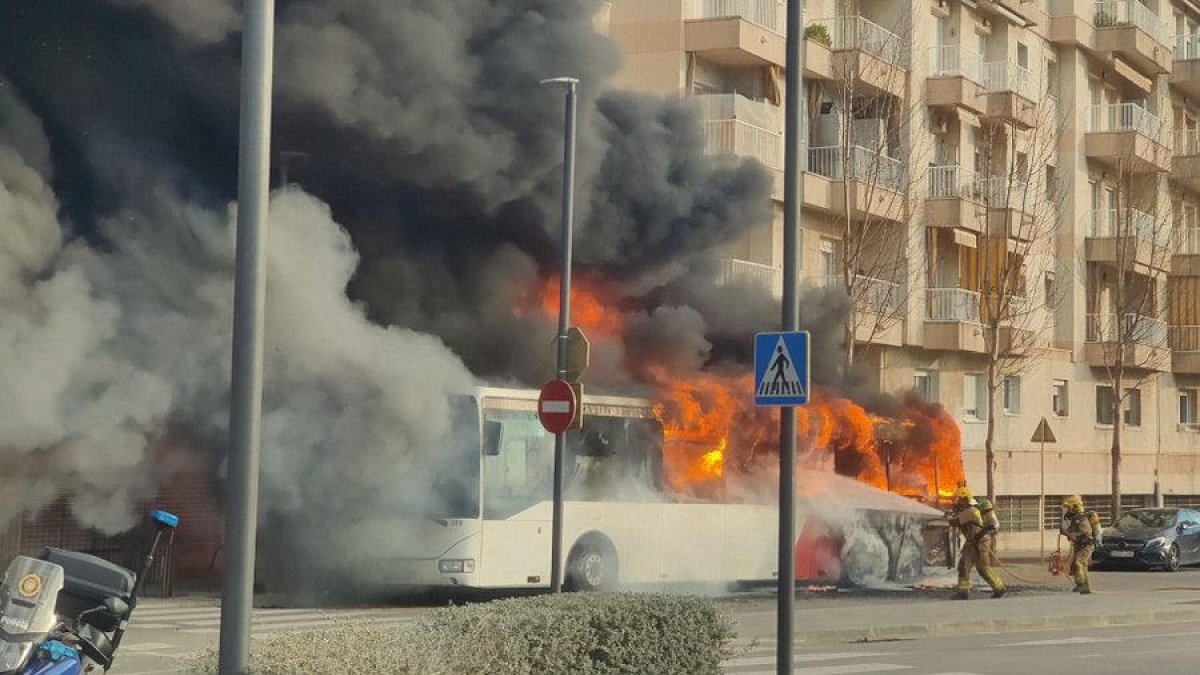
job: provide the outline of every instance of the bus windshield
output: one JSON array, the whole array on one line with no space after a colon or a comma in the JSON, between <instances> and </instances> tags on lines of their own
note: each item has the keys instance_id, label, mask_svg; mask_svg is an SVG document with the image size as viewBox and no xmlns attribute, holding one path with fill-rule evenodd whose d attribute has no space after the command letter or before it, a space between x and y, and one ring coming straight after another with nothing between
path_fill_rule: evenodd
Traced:
<instances>
[{"instance_id":1,"label":"bus windshield","mask_svg":"<svg viewBox=\"0 0 1200 675\"><path fill-rule=\"evenodd\" d=\"M479 514L479 474L480 428L477 398L465 396L450 398L451 412L450 424L445 435L433 445L434 451L429 458L433 475L433 500L427 507L427 514L432 517L463 518L477 518Z\"/></svg>"}]
</instances>

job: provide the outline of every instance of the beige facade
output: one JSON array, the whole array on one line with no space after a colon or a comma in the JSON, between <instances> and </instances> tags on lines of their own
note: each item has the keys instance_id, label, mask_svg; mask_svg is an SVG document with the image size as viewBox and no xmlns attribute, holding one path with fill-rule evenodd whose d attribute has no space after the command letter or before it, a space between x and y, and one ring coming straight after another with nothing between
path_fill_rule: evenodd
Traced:
<instances>
[{"instance_id":1,"label":"beige facade","mask_svg":"<svg viewBox=\"0 0 1200 675\"><path fill-rule=\"evenodd\" d=\"M801 272L806 284L851 283L858 316L877 319L857 324L854 333L882 388L897 391L916 387L946 405L960 420L970 481L981 492L984 484L988 353L993 341L1025 345L1004 362L1008 378L996 390L996 485L1017 545L1035 543L1042 456L1029 440L1040 419L1047 418L1058 440L1045 454L1045 493L1108 494L1112 427L1107 404L1114 374L1135 391L1124 400L1122 483L1128 504L1154 504L1156 481L1166 503L1200 502L1200 137L1200 6L1184 1L984 0L817 0L806 3L805 82L808 120ZM699 109L710 154L756 158L775 174L776 218L723 252L722 279L751 278L779 293L782 257L783 88L785 4L775 0L614 0L607 18L610 33L627 59L618 83L628 88L689 98ZM1020 282L990 283L992 260L1018 260ZM1000 317L998 338L986 340L989 316Z\"/></svg>"}]
</instances>

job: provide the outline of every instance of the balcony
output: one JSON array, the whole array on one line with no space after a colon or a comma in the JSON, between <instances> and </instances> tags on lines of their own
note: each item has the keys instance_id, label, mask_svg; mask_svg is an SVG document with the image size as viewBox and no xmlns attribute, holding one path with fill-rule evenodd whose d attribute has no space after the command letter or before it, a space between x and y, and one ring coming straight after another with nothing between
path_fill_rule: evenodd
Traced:
<instances>
[{"instance_id":1,"label":"balcony","mask_svg":"<svg viewBox=\"0 0 1200 675\"><path fill-rule=\"evenodd\" d=\"M805 201L845 217L847 202L853 218L871 217L899 222L903 217L906 188L906 173L900 160L860 146L827 146L812 148L808 150L806 172L828 180L805 181ZM815 187L817 192L808 194Z\"/></svg>"},{"instance_id":2,"label":"balcony","mask_svg":"<svg viewBox=\"0 0 1200 675\"><path fill-rule=\"evenodd\" d=\"M721 286L730 285L749 285L761 287L769 292L775 298L782 297L782 271L779 267L730 257L721 258L717 285Z\"/></svg>"},{"instance_id":3,"label":"balcony","mask_svg":"<svg viewBox=\"0 0 1200 675\"><path fill-rule=\"evenodd\" d=\"M991 324L992 320L997 318L999 349L1001 354L1007 356L1022 356L1036 343L1039 337L1034 329L1041 326L1037 322L1037 317L1032 314L1036 309L1030 298L1024 295L1014 295L986 294L981 297L981 316L983 324Z\"/></svg>"},{"instance_id":4,"label":"balcony","mask_svg":"<svg viewBox=\"0 0 1200 675\"><path fill-rule=\"evenodd\" d=\"M1171 151L1166 147L1165 128L1161 120L1136 103L1119 103L1090 106L1089 126L1084 138L1085 152L1088 158L1115 169L1120 164L1124 164L1125 170L1132 173L1149 173L1170 171Z\"/></svg>"},{"instance_id":5,"label":"balcony","mask_svg":"<svg viewBox=\"0 0 1200 675\"><path fill-rule=\"evenodd\" d=\"M751 158L756 159L769 169L782 171L784 150L782 133L774 132L738 119L710 120L703 123L706 153L713 156Z\"/></svg>"},{"instance_id":6,"label":"balcony","mask_svg":"<svg viewBox=\"0 0 1200 675\"><path fill-rule=\"evenodd\" d=\"M986 100L984 117L993 121L1010 122L1021 128L1029 128L1034 125L1036 117L1036 106L1039 99L1039 83L1030 70L1007 61L982 62L981 70Z\"/></svg>"},{"instance_id":7,"label":"balcony","mask_svg":"<svg viewBox=\"0 0 1200 675\"><path fill-rule=\"evenodd\" d=\"M984 179L984 190L987 200L987 231L989 236L1002 237L1019 241L1029 241L1034 233L1033 221L1036 204L1039 197L1027 182L1008 176L995 176Z\"/></svg>"},{"instance_id":8,"label":"balcony","mask_svg":"<svg viewBox=\"0 0 1200 675\"><path fill-rule=\"evenodd\" d=\"M905 95L907 56L906 42L899 36L862 16L841 16L833 18L814 21L809 25L823 25L829 30L833 52L832 69L834 78L871 90L877 93L900 97Z\"/></svg>"},{"instance_id":9,"label":"balcony","mask_svg":"<svg viewBox=\"0 0 1200 675\"><path fill-rule=\"evenodd\" d=\"M893 346L903 346L903 328L904 308L903 287L898 283L861 275L855 275L851 294L858 314L855 321L855 339L860 342ZM825 288L845 288L842 276L822 276L815 280L817 284Z\"/></svg>"},{"instance_id":10,"label":"balcony","mask_svg":"<svg viewBox=\"0 0 1200 675\"><path fill-rule=\"evenodd\" d=\"M931 288L926 290L926 311L924 327L924 348L929 349L976 352L983 354L986 350L980 318L981 305L979 292L958 288Z\"/></svg>"},{"instance_id":11,"label":"balcony","mask_svg":"<svg viewBox=\"0 0 1200 675\"><path fill-rule=\"evenodd\" d=\"M925 213L928 226L963 229L978 234L983 233L986 223L987 210L985 206L985 185L974 171L955 165L929 167L930 183L929 196L925 203Z\"/></svg>"},{"instance_id":12,"label":"balcony","mask_svg":"<svg viewBox=\"0 0 1200 675\"><path fill-rule=\"evenodd\" d=\"M1200 326L1169 326L1172 361L1172 371L1183 374L1200 375Z\"/></svg>"},{"instance_id":13,"label":"balcony","mask_svg":"<svg viewBox=\"0 0 1200 675\"><path fill-rule=\"evenodd\" d=\"M1090 226L1085 244L1085 256L1088 261L1108 263L1124 267L1126 271L1167 270L1171 262L1172 240L1172 229L1169 223L1152 215L1133 209L1127 209L1123 218L1116 209L1093 210L1090 215Z\"/></svg>"},{"instance_id":14,"label":"balcony","mask_svg":"<svg viewBox=\"0 0 1200 675\"><path fill-rule=\"evenodd\" d=\"M1173 255L1170 267L1170 274L1177 276L1200 276L1200 228L1193 225L1172 230L1175 237Z\"/></svg>"},{"instance_id":15,"label":"balcony","mask_svg":"<svg viewBox=\"0 0 1200 675\"><path fill-rule=\"evenodd\" d=\"M1171 361L1167 324L1159 319L1134 313L1119 314L1113 313L1092 313L1087 315L1087 331L1084 352L1085 361L1092 367L1113 367L1123 345L1125 367L1149 370L1165 370Z\"/></svg>"},{"instance_id":16,"label":"balcony","mask_svg":"<svg viewBox=\"0 0 1200 675\"><path fill-rule=\"evenodd\" d=\"M978 114L985 114L987 101L984 95L983 63L979 54L958 45L935 46L930 51L931 62L929 77L926 83L926 92L927 104L933 107L963 108Z\"/></svg>"},{"instance_id":17,"label":"balcony","mask_svg":"<svg viewBox=\"0 0 1200 675\"><path fill-rule=\"evenodd\" d=\"M701 53L711 62L732 66L785 65L786 5L778 0L686 0L684 7L684 48L686 52Z\"/></svg>"},{"instance_id":18,"label":"balcony","mask_svg":"<svg viewBox=\"0 0 1200 675\"><path fill-rule=\"evenodd\" d=\"M1200 190L1200 131L1192 129L1189 130L1179 130L1175 134L1174 154L1172 158L1170 178L1175 181L1193 190Z\"/></svg>"},{"instance_id":19,"label":"balcony","mask_svg":"<svg viewBox=\"0 0 1200 675\"><path fill-rule=\"evenodd\" d=\"M1200 33L1176 36L1173 41L1173 59L1170 83L1184 93L1190 96L1200 96Z\"/></svg>"},{"instance_id":20,"label":"balcony","mask_svg":"<svg viewBox=\"0 0 1200 675\"><path fill-rule=\"evenodd\" d=\"M1052 6L1048 37L1052 42L1081 47L1098 53L1110 62L1120 76L1144 88L1150 85L1149 78L1171 72L1171 31L1151 9L1136 0L1108 0L1090 5L1080 2L1059 2Z\"/></svg>"}]
</instances>

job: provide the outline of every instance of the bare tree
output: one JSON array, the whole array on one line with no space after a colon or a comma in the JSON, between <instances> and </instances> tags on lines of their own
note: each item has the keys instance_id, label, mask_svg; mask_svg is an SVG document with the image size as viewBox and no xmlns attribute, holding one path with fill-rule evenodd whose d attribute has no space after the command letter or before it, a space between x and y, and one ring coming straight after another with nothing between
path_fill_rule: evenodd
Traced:
<instances>
[{"instance_id":1,"label":"bare tree","mask_svg":"<svg viewBox=\"0 0 1200 675\"><path fill-rule=\"evenodd\" d=\"M854 367L856 357L902 321L912 287L906 258L910 253L914 212L908 196L924 176L912 168L926 165L913 157L913 149L904 147L904 140L923 105L919 101L906 108L908 41L912 31L892 24L886 29L858 13L856 3L842 4L844 14L812 23L833 49L833 78L810 90L810 114L814 125L809 154L809 170L836 180L834 223L839 240L832 270L822 270L822 284L837 284L851 300L844 326L844 372Z\"/></svg>"},{"instance_id":2,"label":"bare tree","mask_svg":"<svg viewBox=\"0 0 1200 675\"><path fill-rule=\"evenodd\" d=\"M1042 88L1026 80L1031 73L1003 63L1013 71L1013 91L1000 90L994 93L1009 115L985 124L982 134L984 164L989 174L980 190L986 210L986 234L979 239L977 271L981 305L980 317L985 349L986 426L985 447L987 496L995 500L995 453L998 399L1008 382L1033 366L1043 355L1047 334L1053 331L1055 310L1062 298L1054 282L1055 263L1054 236L1058 228L1061 193L1053 176L1057 142L1062 128L1054 105L1037 105L1032 100ZM1037 280L1048 280L1045 287L1039 290Z\"/></svg>"}]
</instances>

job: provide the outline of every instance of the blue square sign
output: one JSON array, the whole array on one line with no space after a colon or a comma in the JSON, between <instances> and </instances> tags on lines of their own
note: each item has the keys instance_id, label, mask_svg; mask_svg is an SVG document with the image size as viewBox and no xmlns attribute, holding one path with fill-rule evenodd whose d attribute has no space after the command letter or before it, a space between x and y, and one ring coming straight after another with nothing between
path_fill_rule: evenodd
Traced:
<instances>
[{"instance_id":1,"label":"blue square sign","mask_svg":"<svg viewBox=\"0 0 1200 675\"><path fill-rule=\"evenodd\" d=\"M755 336L755 404L761 406L789 407L807 404L809 398L810 382L809 378L810 352L809 333L805 331L776 333L760 333Z\"/></svg>"}]
</instances>

